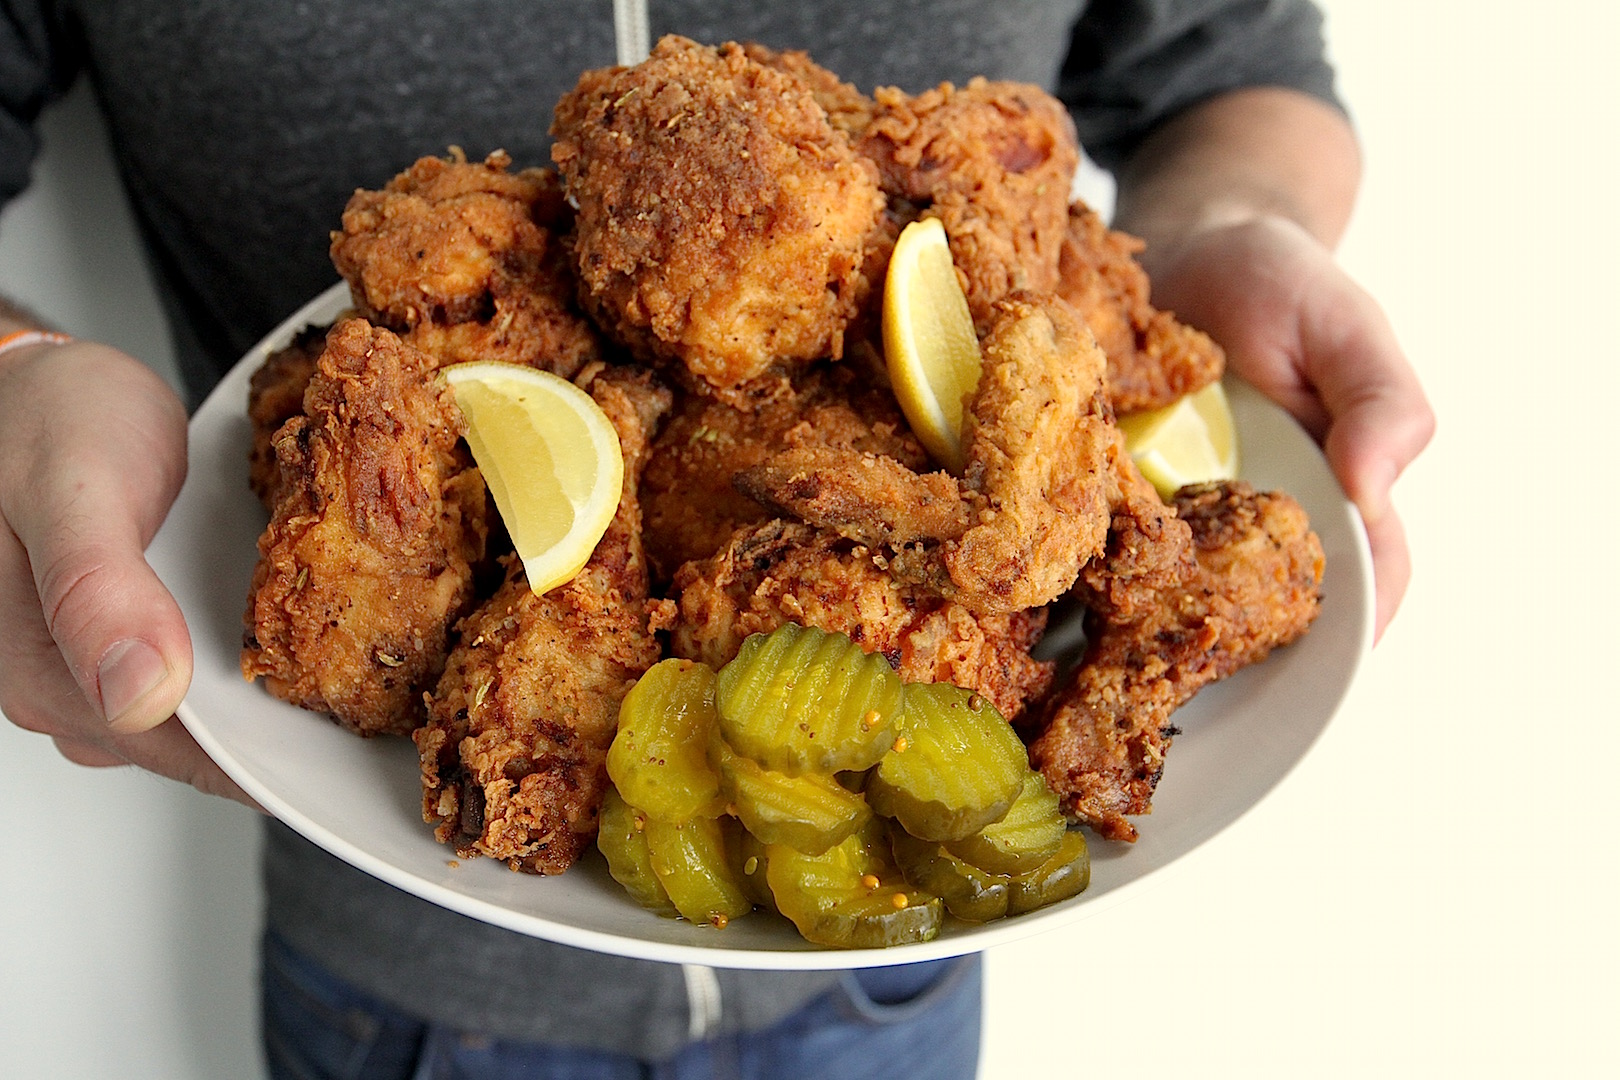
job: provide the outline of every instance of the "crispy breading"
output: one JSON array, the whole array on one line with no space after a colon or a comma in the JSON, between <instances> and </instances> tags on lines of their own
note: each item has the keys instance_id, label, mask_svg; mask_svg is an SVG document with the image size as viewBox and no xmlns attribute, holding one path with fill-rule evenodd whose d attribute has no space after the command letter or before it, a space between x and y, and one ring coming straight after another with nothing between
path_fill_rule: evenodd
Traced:
<instances>
[{"instance_id":1,"label":"crispy breading","mask_svg":"<svg viewBox=\"0 0 1620 1080\"><path fill-rule=\"evenodd\" d=\"M423 157L378 190L357 190L342 215L342 229L332 234L331 258L349 285L359 312L390 327L443 364L479 360L496 360L535 366L569 378L601 353L597 335L578 309L571 258L562 240L571 218L557 175L550 169L530 168L512 173L509 156L500 150L473 164L456 149L448 158Z\"/></svg>"},{"instance_id":2,"label":"crispy breading","mask_svg":"<svg viewBox=\"0 0 1620 1080\"><path fill-rule=\"evenodd\" d=\"M1145 247L1141 239L1107 227L1099 215L1079 201L1071 205L1059 263L1058 293L1082 314L1108 359L1107 387L1115 412L1120 414L1164 406L1218 379L1224 370L1224 352L1210 337L1151 305L1148 276L1134 257Z\"/></svg>"},{"instance_id":3,"label":"crispy breading","mask_svg":"<svg viewBox=\"0 0 1620 1080\"><path fill-rule=\"evenodd\" d=\"M364 734L409 732L422 719L421 694L443 667L449 628L471 602L474 565L482 558L487 531L484 480L459 444L462 420L448 391L431 380L432 360L386 330L352 318L331 330L305 396L306 415L288 420L274 440L281 471L279 502L262 536L247 612L241 663L246 678L263 678L270 693L307 708L328 712L343 725Z\"/></svg>"},{"instance_id":4,"label":"crispy breading","mask_svg":"<svg viewBox=\"0 0 1620 1080\"><path fill-rule=\"evenodd\" d=\"M846 365L818 365L792 378L770 375L747 383L748 399L687 393L656 441L642 484L647 550L658 580L666 581L685 560L713 555L738 525L761 522L772 516L760 503L734 486L734 478L784 449L802 447L836 447L881 454L915 470L926 467L927 456L887 389L862 386Z\"/></svg>"},{"instance_id":5,"label":"crispy breading","mask_svg":"<svg viewBox=\"0 0 1620 1080\"><path fill-rule=\"evenodd\" d=\"M1177 517L1188 525L1194 545L1196 568L1186 581L1162 593L1158 606L1130 623L1094 621L1083 662L1053 698L1043 729L1030 745L1031 761L1061 798L1065 814L1112 840L1135 840L1138 830L1125 816L1147 814L1174 734L1171 715L1208 683L1224 678L1302 636L1318 613L1325 556L1300 504L1281 492L1256 493L1248 484L1233 482L1184 488L1173 501Z\"/></svg>"},{"instance_id":6,"label":"crispy breading","mask_svg":"<svg viewBox=\"0 0 1620 1080\"><path fill-rule=\"evenodd\" d=\"M1043 694L1051 682L1052 664L1031 659L1029 652L1044 630L1045 614L1034 610L984 616L888 573L880 554L829 531L778 519L738 530L724 549L710 559L684 564L654 624L670 631L673 654L720 666L734 657L744 638L791 622L848 634L864 651L884 655L905 680L915 682L947 681L983 694L1007 717L1019 716L1026 704Z\"/></svg>"},{"instance_id":7,"label":"crispy breading","mask_svg":"<svg viewBox=\"0 0 1620 1080\"><path fill-rule=\"evenodd\" d=\"M516 556L505 557L507 577L496 593L458 626L460 638L428 703L429 721L414 734L422 769L424 819L436 826L436 836L465 856L481 855L506 861L513 869L542 874L561 873L592 843L606 783L605 755L615 733L620 702L638 677L660 657L660 646L648 627L648 573L640 542L640 514L636 490L650 435L670 403L670 395L645 372L606 367L587 371L590 392L615 426L626 462L623 489L614 519L581 572L569 582L536 597Z\"/></svg>"},{"instance_id":8,"label":"crispy breading","mask_svg":"<svg viewBox=\"0 0 1620 1080\"><path fill-rule=\"evenodd\" d=\"M250 378L247 414L252 431L249 459L249 485L266 508L273 512L279 497L281 474L274 443L276 433L287 420L303 414L305 393L324 346L327 326L300 329L286 347L270 353Z\"/></svg>"},{"instance_id":9,"label":"crispy breading","mask_svg":"<svg viewBox=\"0 0 1620 1080\"><path fill-rule=\"evenodd\" d=\"M1118 437L1101 390L1104 359L1079 317L1061 301L1014 293L993 305L993 322L982 344L982 370L965 425L966 468L960 482L946 475L918 476L903 463L885 463L838 446L820 455L789 455L747 470L739 482L755 498L884 553L893 573L982 614L1004 614L1045 605L1067 592L1086 563L1103 550L1109 524L1109 454Z\"/></svg>"},{"instance_id":10,"label":"crispy breading","mask_svg":"<svg viewBox=\"0 0 1620 1080\"><path fill-rule=\"evenodd\" d=\"M736 43L710 48L672 35L661 40L643 64L587 72L555 109L553 156L577 211L574 242L585 304L599 325L644 360L672 361L717 387L735 387L772 367L842 355L845 330L872 287L864 272L868 250L881 224L883 201L873 165L855 155L845 134L832 126L810 87L791 73L753 61Z\"/></svg>"},{"instance_id":11,"label":"crispy breading","mask_svg":"<svg viewBox=\"0 0 1620 1080\"><path fill-rule=\"evenodd\" d=\"M863 128L856 149L876 162L898 226L918 216L936 216L944 225L972 315L982 331L991 317L993 303L1016 289L1049 293L1057 287L1059 258L1067 226L1069 192L1080 156L1070 113L1061 103L1035 85L973 78L964 88L947 83L914 97L892 87L876 89L874 113Z\"/></svg>"}]
</instances>

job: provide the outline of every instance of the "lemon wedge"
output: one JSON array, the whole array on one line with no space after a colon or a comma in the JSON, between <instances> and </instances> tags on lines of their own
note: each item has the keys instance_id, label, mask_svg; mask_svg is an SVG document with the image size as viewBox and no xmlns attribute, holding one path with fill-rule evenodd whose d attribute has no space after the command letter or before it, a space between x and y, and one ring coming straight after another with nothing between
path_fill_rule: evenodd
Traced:
<instances>
[{"instance_id":1,"label":"lemon wedge","mask_svg":"<svg viewBox=\"0 0 1620 1080\"><path fill-rule=\"evenodd\" d=\"M960 474L965 464L961 437L966 399L975 391L981 365L979 346L965 296L956 275L944 228L937 218L915 220L900 233L888 267L883 297L882 328L886 366L897 400L914 431L933 457L953 473Z\"/></svg>"},{"instance_id":2,"label":"lemon wedge","mask_svg":"<svg viewBox=\"0 0 1620 1080\"><path fill-rule=\"evenodd\" d=\"M538 596L572 579L586 563L613 518L620 500L624 465L617 434L607 416L586 392L563 378L526 366L492 362L471 362L440 369L467 422L466 438L524 567L531 588Z\"/></svg>"},{"instance_id":3,"label":"lemon wedge","mask_svg":"<svg viewBox=\"0 0 1620 1080\"><path fill-rule=\"evenodd\" d=\"M1232 414L1221 384L1217 381L1164 407L1123 416L1117 421L1133 460L1163 498L1168 499L1184 485L1235 478L1238 467L1238 442Z\"/></svg>"}]
</instances>

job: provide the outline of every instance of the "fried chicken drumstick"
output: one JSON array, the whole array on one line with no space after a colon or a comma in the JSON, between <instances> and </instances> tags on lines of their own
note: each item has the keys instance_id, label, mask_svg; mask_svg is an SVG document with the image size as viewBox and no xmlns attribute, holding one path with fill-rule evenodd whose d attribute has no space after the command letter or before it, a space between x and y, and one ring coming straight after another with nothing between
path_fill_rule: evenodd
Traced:
<instances>
[{"instance_id":1,"label":"fried chicken drumstick","mask_svg":"<svg viewBox=\"0 0 1620 1080\"><path fill-rule=\"evenodd\" d=\"M422 769L424 819L436 825L436 836L465 856L481 855L506 861L515 871L560 874L593 842L606 783L605 756L616 730L619 704L637 678L660 657L660 647L647 625L648 574L640 542L640 513L636 490L649 436L671 399L645 372L608 368L596 374L587 387L615 426L625 459L623 489L616 515L583 570L571 582L535 596L516 556L505 557L507 577L495 594L458 626L459 641L429 702L427 723L414 734Z\"/></svg>"},{"instance_id":2,"label":"fried chicken drumstick","mask_svg":"<svg viewBox=\"0 0 1620 1080\"><path fill-rule=\"evenodd\" d=\"M330 331L305 397L305 413L286 422L273 440L280 468L279 497L274 516L262 535L247 613L241 664L246 678L263 678L271 694L330 715L361 734L408 733L421 721L421 694L443 667L449 629L472 599L474 566L483 556L487 527L484 481L459 442L462 422L447 389L433 382L433 360L384 329L350 319Z\"/></svg>"},{"instance_id":3,"label":"fried chicken drumstick","mask_svg":"<svg viewBox=\"0 0 1620 1080\"><path fill-rule=\"evenodd\" d=\"M1299 504L1280 492L1259 493L1241 482L1187 487L1176 495L1173 509L1190 530L1196 563L1188 579L1160 594L1158 606L1131 623L1094 622L1083 662L1055 696L1040 734L1030 745L1031 761L1059 795L1066 814L1112 840L1135 840L1138 830L1125 816L1147 814L1174 733L1170 715L1208 683L1228 676L1303 635L1319 610L1324 553Z\"/></svg>"}]
</instances>

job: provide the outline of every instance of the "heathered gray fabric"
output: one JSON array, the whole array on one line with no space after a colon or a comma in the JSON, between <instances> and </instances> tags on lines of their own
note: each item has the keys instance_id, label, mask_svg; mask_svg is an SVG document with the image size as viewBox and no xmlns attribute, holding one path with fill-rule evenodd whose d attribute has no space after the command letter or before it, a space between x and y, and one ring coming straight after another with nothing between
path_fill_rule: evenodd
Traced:
<instances>
[{"instance_id":1,"label":"heathered gray fabric","mask_svg":"<svg viewBox=\"0 0 1620 1080\"><path fill-rule=\"evenodd\" d=\"M337 279L327 256L327 235L355 187L376 187L418 157L458 145L474 156L505 147L519 165L548 163L550 108L582 70L614 60L611 0L6 0L0 7L0 201L22 190L37 146L32 127L41 109L82 72L93 79L174 327L183 372L195 404L228 366L285 315ZM758 0L650 0L652 34L679 32L703 41L750 40L799 49L863 89L892 84L913 91L978 75L1035 82L1060 91L1093 158L1113 166L1158 122L1213 92L1242 85L1285 84L1334 101L1316 10L1300 0L805 0L771 5ZM272 823L264 856L268 920L295 948L385 1000L456 1027L506 1037L625 1048L649 1057L665 1057L688 1037L686 985L679 968L583 953L511 934L429 905L349 867ZM722 1030L759 1028L828 987L837 975L721 972Z\"/></svg>"}]
</instances>

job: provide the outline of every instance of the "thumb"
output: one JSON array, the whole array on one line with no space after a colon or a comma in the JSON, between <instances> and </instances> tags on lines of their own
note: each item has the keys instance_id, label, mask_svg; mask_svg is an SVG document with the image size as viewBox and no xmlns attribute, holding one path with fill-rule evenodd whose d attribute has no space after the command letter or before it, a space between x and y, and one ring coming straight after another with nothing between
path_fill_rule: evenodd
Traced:
<instances>
[{"instance_id":1,"label":"thumb","mask_svg":"<svg viewBox=\"0 0 1620 1080\"><path fill-rule=\"evenodd\" d=\"M86 699L116 734L145 731L167 720L185 695L192 673L192 648L180 608L144 559L144 551L176 495L185 471L185 420L183 410L153 375L132 362L110 373L103 370L100 400L122 401L114 420L101 410L54 411L51 427L42 426L31 442L36 451L25 464L26 483L7 486L28 495L8 500L4 515L26 552L45 628Z\"/></svg>"}]
</instances>

